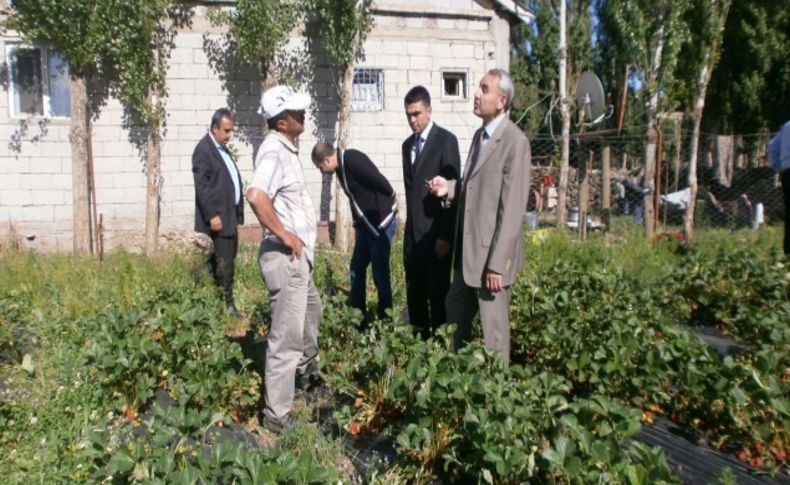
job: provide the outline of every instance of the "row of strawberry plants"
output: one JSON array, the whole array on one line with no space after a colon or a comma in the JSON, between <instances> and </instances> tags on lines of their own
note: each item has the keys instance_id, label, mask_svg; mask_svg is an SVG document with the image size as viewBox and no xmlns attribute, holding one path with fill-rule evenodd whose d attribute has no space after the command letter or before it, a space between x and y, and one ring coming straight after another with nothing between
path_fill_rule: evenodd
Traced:
<instances>
[{"instance_id":1,"label":"row of strawberry plants","mask_svg":"<svg viewBox=\"0 0 790 485\"><path fill-rule=\"evenodd\" d=\"M403 481L423 483L438 479L452 482L487 483L520 483L532 479L547 483L589 483L602 480L618 483L671 483L675 482L661 453L636 444L632 453L621 453L624 440L639 430L641 411L603 396L576 397L567 379L548 371L539 372L517 365L508 367L476 343L457 353L448 350L449 342L446 333L437 339L424 342L412 332L411 328L396 321L385 324L378 323L362 333L354 324L361 316L348 309L338 296L327 303L322 335L344 335L344 339L324 341L324 371L333 386L346 392L352 400L335 415L350 433L388 434L396 438L398 454L392 467Z\"/></svg>"},{"instance_id":2,"label":"row of strawberry plants","mask_svg":"<svg viewBox=\"0 0 790 485\"><path fill-rule=\"evenodd\" d=\"M619 269L604 257L559 262L545 270L522 278L514 291L513 318L514 360L530 367L557 372L569 380L576 395L602 395L645 409L645 420L651 420L652 413L660 412L693 426L706 434L714 445L728 449L745 448L751 465L771 469L786 466L788 414L787 357L788 331L787 292L781 290L782 275L765 268L782 268L781 263L763 262L756 257L740 266L762 271L751 271L757 278L729 286L743 292L761 294L759 307L747 299L717 292L718 278L711 277L706 291L690 289L684 282L699 283L699 274L684 280L679 274L693 274L687 268L724 268L727 262L707 261L701 264L698 255L678 255L678 266L667 264L664 286L643 287L637 277ZM722 359L682 324L689 320L690 312L699 301L691 299L691 295L705 301L720 301L727 309L713 308L714 313L739 316L751 315L754 319L747 335L760 335L751 339L748 350L735 357ZM778 278L780 283L762 294L753 287ZM758 448L766 450L765 456L756 457ZM691 304L677 296L686 294Z\"/></svg>"},{"instance_id":3,"label":"row of strawberry plants","mask_svg":"<svg viewBox=\"0 0 790 485\"><path fill-rule=\"evenodd\" d=\"M756 467L771 469L790 465L787 456L790 452L790 355L786 352L790 345L790 274L786 261L779 256L759 257L751 249L737 254L721 252L710 255L691 253L674 268L671 275L672 286L666 290L681 297L681 315L694 325L710 325L729 335L742 347L741 351L722 360L720 365L711 370L709 379L684 386L682 393L689 397L677 405L687 419L700 428L713 431L721 444L738 450L738 457Z\"/></svg>"},{"instance_id":4,"label":"row of strawberry plants","mask_svg":"<svg viewBox=\"0 0 790 485\"><path fill-rule=\"evenodd\" d=\"M222 308L212 288L198 287L191 284L177 284L158 289L130 310L111 309L81 321L89 336L80 367L88 370L85 379L95 383L95 395L108 410L107 417L85 428L76 446L83 465L73 478L84 480L102 480L110 477L117 482L154 480L176 483L214 482L265 483L329 483L338 479L335 469L313 462L309 451L295 453L278 445L262 448L208 438L209 430L234 425L253 416L259 401L260 377L250 369L250 361L243 356L240 347L226 338L221 320ZM153 404L156 391L167 393L173 404L163 407Z\"/></svg>"}]
</instances>

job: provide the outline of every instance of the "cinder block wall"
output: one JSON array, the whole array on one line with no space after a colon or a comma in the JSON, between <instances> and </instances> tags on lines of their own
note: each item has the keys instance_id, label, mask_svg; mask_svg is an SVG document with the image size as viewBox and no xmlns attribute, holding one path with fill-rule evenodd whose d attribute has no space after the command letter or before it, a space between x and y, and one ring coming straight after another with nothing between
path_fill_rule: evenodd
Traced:
<instances>
[{"instance_id":1,"label":"cinder block wall","mask_svg":"<svg viewBox=\"0 0 790 485\"><path fill-rule=\"evenodd\" d=\"M418 1L378 1L375 27L369 36L357 66L384 70L384 110L352 113L349 146L366 152L401 194L403 189L400 145L410 133L403 110L403 97L411 86L423 83L433 96L433 120L457 134L463 160L479 120L472 114L472 99L477 82L487 69L508 66L507 48L497 45L508 38L508 23L472 0L448 0L441 3ZM206 133L214 109L229 106L237 115L237 135L231 143L239 155L239 167L245 183L252 178L254 153L262 140L260 118L256 112L260 96L260 85L255 68L235 67L220 73L210 61L204 44L222 34L204 18L205 9L198 7L191 28L178 34L168 73L167 121L161 147L162 175L160 235L191 233L194 219L194 193L190 158L196 142ZM72 223L71 160L68 119L10 118L7 94L0 97L0 135L9 146L0 148L0 236L12 230L19 236L28 236L27 245L40 250L71 250ZM109 99L95 121L92 134L98 213L102 216L104 248L140 249L144 234L146 182L141 148L145 141L137 131L125 128L123 108L116 100ZM284 61L309 61L298 79L314 99L300 143L300 156L318 216L333 219L334 205L327 206L328 198L334 197L334 184L327 183L309 161L309 152L318 138L333 138L337 114L335 91L330 67L316 43L305 42L311 26L292 38ZM450 99L442 96L442 72L446 70L467 72L466 99ZM248 226L258 226L249 208L246 215ZM322 196L325 210L320 213Z\"/></svg>"}]
</instances>

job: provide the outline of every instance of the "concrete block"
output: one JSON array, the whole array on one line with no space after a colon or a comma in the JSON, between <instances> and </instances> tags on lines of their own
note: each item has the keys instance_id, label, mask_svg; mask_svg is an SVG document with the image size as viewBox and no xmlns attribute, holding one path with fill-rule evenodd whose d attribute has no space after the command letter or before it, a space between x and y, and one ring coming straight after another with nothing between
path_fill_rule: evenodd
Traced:
<instances>
[{"instance_id":1,"label":"concrete block","mask_svg":"<svg viewBox=\"0 0 790 485\"><path fill-rule=\"evenodd\" d=\"M140 171L135 171L133 172L120 172L113 175L113 188L118 189L145 189L147 182L147 174Z\"/></svg>"},{"instance_id":2,"label":"concrete block","mask_svg":"<svg viewBox=\"0 0 790 485\"><path fill-rule=\"evenodd\" d=\"M72 195L71 191L51 190L37 190L35 194L35 205L46 205L57 206L72 202Z\"/></svg>"},{"instance_id":3,"label":"concrete block","mask_svg":"<svg viewBox=\"0 0 790 485\"><path fill-rule=\"evenodd\" d=\"M383 48L379 53L391 56L403 56L410 53L409 48L409 42L401 41L389 41L383 44ZM378 53L370 53L373 54L379 54Z\"/></svg>"},{"instance_id":4,"label":"concrete block","mask_svg":"<svg viewBox=\"0 0 790 485\"><path fill-rule=\"evenodd\" d=\"M198 81L194 79L168 79L167 86L168 84L168 90L171 95L182 94L192 94L196 92L202 92L196 90Z\"/></svg>"},{"instance_id":5,"label":"concrete block","mask_svg":"<svg viewBox=\"0 0 790 485\"><path fill-rule=\"evenodd\" d=\"M29 166L29 173L45 174L62 173L60 157L45 157L43 156L32 161Z\"/></svg>"},{"instance_id":6,"label":"concrete block","mask_svg":"<svg viewBox=\"0 0 790 485\"><path fill-rule=\"evenodd\" d=\"M10 190L4 190L0 191L0 206L4 206L17 208L23 206L31 205L34 203L35 191L22 189L12 189Z\"/></svg>"},{"instance_id":7,"label":"concrete block","mask_svg":"<svg viewBox=\"0 0 790 485\"><path fill-rule=\"evenodd\" d=\"M407 72L407 83L410 85L415 85L419 84L427 86L432 86L432 75L431 71L424 69L412 69L410 68Z\"/></svg>"},{"instance_id":8,"label":"concrete block","mask_svg":"<svg viewBox=\"0 0 790 485\"><path fill-rule=\"evenodd\" d=\"M167 77L168 81L172 80L187 79L193 79L200 80L210 78L210 67L206 64L178 63L176 64L171 64L168 70Z\"/></svg>"},{"instance_id":9,"label":"concrete block","mask_svg":"<svg viewBox=\"0 0 790 485\"><path fill-rule=\"evenodd\" d=\"M176 41L177 49L202 49L203 45L203 35L200 33L194 33L191 32L187 33L181 33L176 37Z\"/></svg>"},{"instance_id":10,"label":"concrete block","mask_svg":"<svg viewBox=\"0 0 790 485\"><path fill-rule=\"evenodd\" d=\"M194 52L202 52L202 50L189 47L185 46L181 46L177 45L176 48L171 51L169 55L169 65L184 64L191 64L195 63L194 58ZM205 62L205 55L204 60Z\"/></svg>"},{"instance_id":11,"label":"concrete block","mask_svg":"<svg viewBox=\"0 0 790 485\"><path fill-rule=\"evenodd\" d=\"M112 188L100 189L97 188L97 203L101 204L104 208L110 205L114 206L114 205L126 202L124 194L122 190Z\"/></svg>"},{"instance_id":12,"label":"concrete block","mask_svg":"<svg viewBox=\"0 0 790 485\"><path fill-rule=\"evenodd\" d=\"M73 209L72 202L70 199L67 203L59 206L55 206L53 209L54 221L73 221ZM100 215L101 212L101 206L97 205L97 210Z\"/></svg>"},{"instance_id":13,"label":"concrete block","mask_svg":"<svg viewBox=\"0 0 790 485\"><path fill-rule=\"evenodd\" d=\"M41 222L54 221L54 206L50 205L30 205L21 207L20 216L20 220L24 221Z\"/></svg>"},{"instance_id":14,"label":"concrete block","mask_svg":"<svg viewBox=\"0 0 790 485\"><path fill-rule=\"evenodd\" d=\"M181 109L183 110L176 110L169 112L168 117L168 126L190 125L194 125L196 118L196 114L195 110Z\"/></svg>"},{"instance_id":15,"label":"concrete block","mask_svg":"<svg viewBox=\"0 0 790 485\"><path fill-rule=\"evenodd\" d=\"M15 173L11 172L0 176L0 194L6 191L11 190L23 190L26 188L21 186L21 178L19 173Z\"/></svg>"}]
</instances>

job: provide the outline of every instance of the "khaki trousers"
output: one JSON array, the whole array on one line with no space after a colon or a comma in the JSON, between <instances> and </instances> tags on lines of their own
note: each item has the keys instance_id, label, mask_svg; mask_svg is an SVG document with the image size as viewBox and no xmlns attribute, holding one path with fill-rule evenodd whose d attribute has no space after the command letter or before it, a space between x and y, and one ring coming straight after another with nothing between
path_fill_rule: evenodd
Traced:
<instances>
[{"instance_id":1,"label":"khaki trousers","mask_svg":"<svg viewBox=\"0 0 790 485\"><path fill-rule=\"evenodd\" d=\"M453 338L453 346L456 350L471 339L471 326L474 318L479 310L484 339L484 343L487 348L500 351L504 361L509 364L510 346L509 301L510 287L505 288L495 294L483 288L474 288L467 285L463 280L463 276L461 270L456 270L445 301L447 321L457 325Z\"/></svg>"},{"instance_id":2,"label":"khaki trousers","mask_svg":"<svg viewBox=\"0 0 790 485\"><path fill-rule=\"evenodd\" d=\"M264 413L269 419L284 420L290 412L293 402L296 375L317 372L318 352L317 334L322 314L322 304L312 278L312 269L303 252L299 259L291 260L290 254L279 244L263 241L259 253L259 266L262 277L269 292L272 322L268 335L265 365L265 404Z\"/></svg>"}]
</instances>

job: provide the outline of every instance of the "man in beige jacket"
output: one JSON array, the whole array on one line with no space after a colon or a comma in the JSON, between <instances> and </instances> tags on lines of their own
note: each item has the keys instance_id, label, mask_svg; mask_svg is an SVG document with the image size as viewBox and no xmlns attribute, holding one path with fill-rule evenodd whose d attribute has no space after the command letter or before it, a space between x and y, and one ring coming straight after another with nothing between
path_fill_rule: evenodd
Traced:
<instances>
[{"instance_id":1,"label":"man in beige jacket","mask_svg":"<svg viewBox=\"0 0 790 485\"><path fill-rule=\"evenodd\" d=\"M483 126L476 131L464 169L462 181L447 180L440 176L435 177L428 183L431 194L458 205L455 236L454 275L446 300L448 322L457 324L453 345L458 348L471 337L471 322L479 309L486 347L500 351L505 362L509 362L510 346L510 329L508 309L511 286L524 266L523 221L530 182L530 144L523 132L508 119L508 110L513 102L514 87L510 75L502 69L491 69L481 80L474 96L474 113L483 120Z\"/></svg>"}]
</instances>

